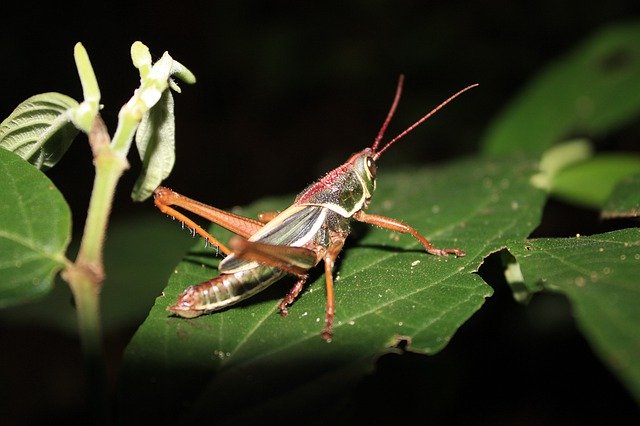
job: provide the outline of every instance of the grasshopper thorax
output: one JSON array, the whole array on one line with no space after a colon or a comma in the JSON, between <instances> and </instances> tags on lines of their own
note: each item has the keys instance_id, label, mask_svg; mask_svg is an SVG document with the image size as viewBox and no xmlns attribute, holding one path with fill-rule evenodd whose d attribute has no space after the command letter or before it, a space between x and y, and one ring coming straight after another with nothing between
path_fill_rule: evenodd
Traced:
<instances>
[{"instance_id":1,"label":"grasshopper thorax","mask_svg":"<svg viewBox=\"0 0 640 426\"><path fill-rule=\"evenodd\" d=\"M354 154L343 164L328 173L319 180L310 185L296 197L295 203L299 205L313 205L326 207L344 217L351 217L354 213L367 207L375 188L376 167L375 162L375 153L371 148L367 148Z\"/></svg>"}]
</instances>

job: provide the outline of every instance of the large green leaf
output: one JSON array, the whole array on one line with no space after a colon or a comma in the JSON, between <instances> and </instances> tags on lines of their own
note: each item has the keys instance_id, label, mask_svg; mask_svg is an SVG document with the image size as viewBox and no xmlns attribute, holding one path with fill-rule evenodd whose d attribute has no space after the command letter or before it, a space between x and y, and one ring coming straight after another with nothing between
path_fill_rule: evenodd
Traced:
<instances>
[{"instance_id":1,"label":"large green leaf","mask_svg":"<svg viewBox=\"0 0 640 426\"><path fill-rule=\"evenodd\" d=\"M525 287L534 292L546 289L565 294L571 302L577 323L595 350L618 375L636 397L640 401L640 364L637 359L640 353L640 229L626 229L587 237L544 239L536 239L521 243L515 242L508 245L508 249L515 257L520 266Z\"/></svg>"},{"instance_id":2,"label":"large green leaf","mask_svg":"<svg viewBox=\"0 0 640 426\"><path fill-rule=\"evenodd\" d=\"M217 261L201 242L175 270L165 290L127 348L119 393L120 411L126 421L140 419L203 418L215 413L216 420L230 419L237 415L252 417L264 409L276 409L286 401L286 405L331 402L322 396L347 387L372 367L375 357L395 346L400 341L406 341L410 350L432 354L442 349L460 326L481 306L492 290L474 273L488 254L502 248L507 240L525 238L538 225L545 194L528 184L534 168L530 162L512 158L497 161L485 160L462 161L438 170L415 170L396 173L381 173L378 187L370 211L404 220L420 229L437 245L443 247L459 246L468 252L465 258L440 258L425 254L411 238L383 230L354 226L355 240L344 251L337 269L335 334L331 344L320 339L325 307L324 276L316 269L306 289L290 309L288 318L279 317L277 306L291 282L286 280L229 310L189 320L172 317L165 310L185 287L216 275ZM242 212L248 214L285 207L288 201L280 199L262 202Z\"/></svg>"},{"instance_id":3,"label":"large green leaf","mask_svg":"<svg viewBox=\"0 0 640 426\"><path fill-rule=\"evenodd\" d=\"M20 104L0 125L0 146L19 155L37 167L45 170L54 166L64 154L79 131L72 122L71 118L78 105L74 99L59 93L51 92L36 95L29 98Z\"/></svg>"},{"instance_id":4,"label":"large green leaf","mask_svg":"<svg viewBox=\"0 0 640 426\"><path fill-rule=\"evenodd\" d=\"M493 154L501 154L518 151L540 154L552 145L572 136L594 136L601 135L637 117L640 113L640 22L613 25L599 31L572 52L551 65L530 82L506 107L504 111L489 127L483 141L484 151Z\"/></svg>"},{"instance_id":5,"label":"large green leaf","mask_svg":"<svg viewBox=\"0 0 640 426\"><path fill-rule=\"evenodd\" d=\"M71 225L71 217L69 208L61 194L49 179L41 172L13 153L0 148L0 307L20 303L42 295L51 289L54 275L65 265L65 251L70 239Z\"/></svg>"}]
</instances>

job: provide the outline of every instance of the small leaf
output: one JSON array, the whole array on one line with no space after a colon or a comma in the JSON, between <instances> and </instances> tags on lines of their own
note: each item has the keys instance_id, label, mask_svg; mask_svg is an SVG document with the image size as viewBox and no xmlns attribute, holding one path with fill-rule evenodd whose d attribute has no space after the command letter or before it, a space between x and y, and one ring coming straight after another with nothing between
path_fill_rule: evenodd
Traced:
<instances>
[{"instance_id":1,"label":"small leaf","mask_svg":"<svg viewBox=\"0 0 640 426\"><path fill-rule=\"evenodd\" d=\"M43 295L51 289L54 276L64 266L66 261L64 254L70 239L71 227L70 210L61 194L44 174L11 152L0 148L0 195L3 199L0 203L0 307L21 303Z\"/></svg>"},{"instance_id":2,"label":"small leaf","mask_svg":"<svg viewBox=\"0 0 640 426\"><path fill-rule=\"evenodd\" d=\"M188 84L193 84L196 82L196 78L194 74L185 66L178 61L174 60L172 64L171 71L170 70L171 75L176 77Z\"/></svg>"},{"instance_id":3,"label":"small leaf","mask_svg":"<svg viewBox=\"0 0 640 426\"><path fill-rule=\"evenodd\" d=\"M507 248L517 259L528 287L535 291L545 289L566 295L572 304L576 322L595 350L628 387L640 402L640 364L637 359L640 352L640 282L637 275L640 270L640 229L625 229L618 231L586 237L529 240L525 243L510 243Z\"/></svg>"},{"instance_id":4,"label":"small leaf","mask_svg":"<svg viewBox=\"0 0 640 426\"><path fill-rule=\"evenodd\" d=\"M77 43L74 48L74 56L81 81L84 100L90 101L97 104L100 100L101 95L95 74L86 50L82 44L83 43Z\"/></svg>"},{"instance_id":5,"label":"small leaf","mask_svg":"<svg viewBox=\"0 0 640 426\"><path fill-rule=\"evenodd\" d=\"M636 22L612 26L598 32L565 57L550 65L531 81L490 126L483 140L484 153L503 154L518 151L540 154L552 145L566 138L578 135L592 138L612 130L637 117L640 113L640 24Z\"/></svg>"},{"instance_id":6,"label":"small leaf","mask_svg":"<svg viewBox=\"0 0 640 426\"><path fill-rule=\"evenodd\" d=\"M640 174L625 177L617 186L616 186L604 206L601 215L604 218L631 217L636 217L640 216Z\"/></svg>"},{"instance_id":7,"label":"small leaf","mask_svg":"<svg viewBox=\"0 0 640 426\"><path fill-rule=\"evenodd\" d=\"M474 273L489 253L500 250L508 239L525 239L538 224L544 202L544 192L532 187L528 181L534 170L532 162L511 158L498 161L486 160L462 161L438 170L409 170L393 173L379 172L378 186L369 211L403 220L424 232L438 247L458 247L466 250L467 256L462 258L430 256L410 237L354 223L354 237L342 253L336 271L336 316L333 341L328 344L319 337L324 322L325 294L322 268L312 269L309 283L283 319L278 314L278 304L292 282L285 279L259 294L227 310L189 320L172 317L165 310L186 287L217 275L214 253L200 242L175 269L165 290L127 348L120 392L121 409L127 420L161 418L166 421L178 417L183 420L190 416L198 420L214 411L219 422L241 414L257 413L269 402L322 400L322 394L351 386L371 368L374 359L405 340L410 350L431 354L441 350L457 330L482 304L493 291ZM290 198L261 202L240 213L251 216L257 212L281 209L291 202ZM214 227L213 233L224 241L229 236ZM189 407L188 412L163 409L169 407ZM241 413L237 409L237 400L243 400Z\"/></svg>"},{"instance_id":8,"label":"small leaf","mask_svg":"<svg viewBox=\"0 0 640 426\"><path fill-rule=\"evenodd\" d=\"M94 71L87 53L85 49L81 43L77 43L74 48L74 55L76 66L81 82L83 90L83 101L79 107L73 109L71 116L74 123L78 128L89 134L92 128L93 122L100 108L100 102L101 94Z\"/></svg>"},{"instance_id":9,"label":"small leaf","mask_svg":"<svg viewBox=\"0 0 640 426\"><path fill-rule=\"evenodd\" d=\"M162 95L161 100L151 109L145 113L136 133L136 143L143 165L143 170L134 187L131 197L136 201L142 201L148 198L164 179L171 173L175 160L175 122L173 97L170 90L165 90Z\"/></svg>"},{"instance_id":10,"label":"small leaf","mask_svg":"<svg viewBox=\"0 0 640 426\"><path fill-rule=\"evenodd\" d=\"M79 106L73 98L57 93L51 92L33 96L21 103L0 125L0 146L17 154L37 167L44 170L54 166L66 151L77 134L79 130L71 123L70 112Z\"/></svg>"},{"instance_id":11,"label":"small leaf","mask_svg":"<svg viewBox=\"0 0 640 426\"><path fill-rule=\"evenodd\" d=\"M139 69L141 78L145 78L151 68L152 64L152 60L150 52L147 46L140 42L141 41L137 41L132 44L131 49L131 55L132 61L135 68Z\"/></svg>"}]
</instances>

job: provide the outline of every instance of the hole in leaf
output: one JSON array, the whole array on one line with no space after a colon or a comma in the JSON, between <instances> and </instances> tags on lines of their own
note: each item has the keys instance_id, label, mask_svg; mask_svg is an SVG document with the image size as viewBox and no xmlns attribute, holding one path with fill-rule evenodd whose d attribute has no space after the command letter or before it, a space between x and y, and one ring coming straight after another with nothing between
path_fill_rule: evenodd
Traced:
<instances>
[{"instance_id":1,"label":"hole in leaf","mask_svg":"<svg viewBox=\"0 0 640 426\"><path fill-rule=\"evenodd\" d=\"M578 234L583 235L590 235L628 228L637 227L638 221L632 218L625 218L606 220L602 220L598 210L572 205L550 197L544 208L540 225L528 236L530 238L574 237Z\"/></svg>"}]
</instances>

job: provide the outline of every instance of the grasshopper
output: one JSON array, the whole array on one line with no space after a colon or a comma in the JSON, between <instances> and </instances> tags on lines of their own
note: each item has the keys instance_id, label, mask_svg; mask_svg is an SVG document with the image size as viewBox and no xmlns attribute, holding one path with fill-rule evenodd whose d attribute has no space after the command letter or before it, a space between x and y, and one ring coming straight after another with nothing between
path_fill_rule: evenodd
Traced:
<instances>
[{"instance_id":1,"label":"grasshopper","mask_svg":"<svg viewBox=\"0 0 640 426\"><path fill-rule=\"evenodd\" d=\"M376 162L387 149L459 95L477 85L468 86L451 96L397 136L379 148L380 144L400 99L404 79L401 74L391 107L371 147L354 154L344 163L304 189L295 199L292 205L281 212L261 213L256 220L224 211L188 198L164 187L158 187L154 193L154 203L164 213L180 221L220 250L226 256L219 265L219 275L205 282L186 288L174 304L166 309L180 317L189 318L223 309L255 294L288 275L296 277L294 285L279 305L280 314L285 317L290 306L301 291L308 278L308 270L323 260L326 285L326 313L322 337L330 342L335 312L333 271L335 262L350 232L350 222L354 220L396 232L413 236L428 253L439 256L451 254L460 257L466 254L458 248L441 249L434 246L416 229L396 219L365 213L376 186ZM226 246L174 207L178 207L218 224L236 234Z\"/></svg>"}]
</instances>

